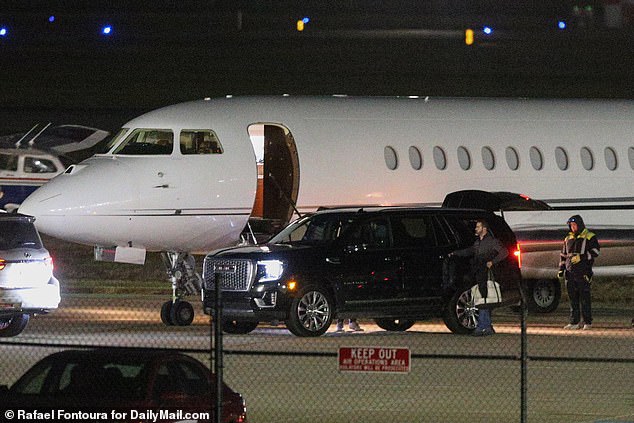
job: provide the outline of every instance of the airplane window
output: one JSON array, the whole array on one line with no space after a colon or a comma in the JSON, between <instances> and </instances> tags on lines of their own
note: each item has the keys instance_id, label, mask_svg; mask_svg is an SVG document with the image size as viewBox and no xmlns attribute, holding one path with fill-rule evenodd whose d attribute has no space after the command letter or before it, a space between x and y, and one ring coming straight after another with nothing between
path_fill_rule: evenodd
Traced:
<instances>
[{"instance_id":1,"label":"airplane window","mask_svg":"<svg viewBox=\"0 0 634 423\"><path fill-rule=\"evenodd\" d=\"M390 170L395 170L398 166L398 159L397 154L394 148L390 146L386 146L384 149L384 156L385 162L387 166Z\"/></svg>"},{"instance_id":2,"label":"airplane window","mask_svg":"<svg viewBox=\"0 0 634 423\"><path fill-rule=\"evenodd\" d=\"M519 166L519 156L516 149L510 146L506 148L506 159L509 169L514 170L518 170Z\"/></svg>"},{"instance_id":3,"label":"airplane window","mask_svg":"<svg viewBox=\"0 0 634 423\"><path fill-rule=\"evenodd\" d=\"M147 129L136 129L114 150L113 154L130 155L171 155L173 148L173 134L171 130Z\"/></svg>"},{"instance_id":4,"label":"airplane window","mask_svg":"<svg viewBox=\"0 0 634 423\"><path fill-rule=\"evenodd\" d=\"M558 168L563 171L567 170L568 166L568 156L566 152L563 147L557 147L555 150L555 157Z\"/></svg>"},{"instance_id":5,"label":"airplane window","mask_svg":"<svg viewBox=\"0 0 634 423\"><path fill-rule=\"evenodd\" d=\"M419 149L418 148L414 146L410 146L409 151L409 157L410 163L413 169L415 170L419 170L422 168L423 164L423 160L422 155Z\"/></svg>"},{"instance_id":6,"label":"airplane window","mask_svg":"<svg viewBox=\"0 0 634 423\"><path fill-rule=\"evenodd\" d=\"M447 162L446 155L443 149L439 146L435 146L433 150L433 156L435 164L438 170L445 170L447 166Z\"/></svg>"},{"instance_id":7,"label":"airplane window","mask_svg":"<svg viewBox=\"0 0 634 423\"><path fill-rule=\"evenodd\" d=\"M580 156L582 164L585 170L589 171L593 169L594 165L594 161L592 151L587 147L583 147L580 151Z\"/></svg>"},{"instance_id":8,"label":"airplane window","mask_svg":"<svg viewBox=\"0 0 634 423\"><path fill-rule=\"evenodd\" d=\"M616 152L613 148L609 147L606 147L604 151L604 155L607 168L612 171L616 170L618 166L617 156Z\"/></svg>"},{"instance_id":9,"label":"airplane window","mask_svg":"<svg viewBox=\"0 0 634 423\"><path fill-rule=\"evenodd\" d=\"M96 150L96 154L104 154L108 152L117 144L122 140L129 130L128 128L122 128L121 130L104 145Z\"/></svg>"},{"instance_id":10,"label":"airplane window","mask_svg":"<svg viewBox=\"0 0 634 423\"><path fill-rule=\"evenodd\" d=\"M53 173L57 172L57 168L52 161L45 159L34 157L25 157L24 166L24 173Z\"/></svg>"},{"instance_id":11,"label":"airplane window","mask_svg":"<svg viewBox=\"0 0 634 423\"><path fill-rule=\"evenodd\" d=\"M464 170L468 170L471 166L471 160L469 152L466 147L462 146L460 146L457 151L458 157L458 161L460 165L460 167Z\"/></svg>"},{"instance_id":12,"label":"airplane window","mask_svg":"<svg viewBox=\"0 0 634 423\"><path fill-rule=\"evenodd\" d=\"M180 134L180 148L181 154L222 154L223 150L222 146L216 134L210 130L183 130Z\"/></svg>"},{"instance_id":13,"label":"airplane window","mask_svg":"<svg viewBox=\"0 0 634 423\"><path fill-rule=\"evenodd\" d=\"M16 155L8 154L0 154L0 170L15 171L17 171L17 161L18 157Z\"/></svg>"},{"instance_id":14,"label":"airplane window","mask_svg":"<svg viewBox=\"0 0 634 423\"><path fill-rule=\"evenodd\" d=\"M493 170L495 167L495 157L493 151L490 147L486 146L484 146L481 151L482 159L484 167L488 170Z\"/></svg>"},{"instance_id":15,"label":"airplane window","mask_svg":"<svg viewBox=\"0 0 634 423\"><path fill-rule=\"evenodd\" d=\"M542 170L543 166L543 157L541 152L538 147L532 146L529 151L529 155L532 166L535 170Z\"/></svg>"},{"instance_id":16,"label":"airplane window","mask_svg":"<svg viewBox=\"0 0 634 423\"><path fill-rule=\"evenodd\" d=\"M629 147L628 150L628 157L631 169L633 169L634 171L634 147Z\"/></svg>"}]
</instances>

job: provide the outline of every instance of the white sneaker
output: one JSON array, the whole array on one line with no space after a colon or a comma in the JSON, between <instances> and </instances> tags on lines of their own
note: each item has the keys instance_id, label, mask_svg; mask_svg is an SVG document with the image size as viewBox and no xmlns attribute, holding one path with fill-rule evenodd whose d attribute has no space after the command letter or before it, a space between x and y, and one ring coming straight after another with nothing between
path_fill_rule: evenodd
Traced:
<instances>
[{"instance_id":1,"label":"white sneaker","mask_svg":"<svg viewBox=\"0 0 634 423\"><path fill-rule=\"evenodd\" d=\"M351 331L355 331L355 332L359 331L363 331L365 330L361 328L356 321L351 321L349 324L349 328Z\"/></svg>"},{"instance_id":2,"label":"white sneaker","mask_svg":"<svg viewBox=\"0 0 634 423\"><path fill-rule=\"evenodd\" d=\"M592 329L592 325L590 324L584 324L583 329L584 330L590 330Z\"/></svg>"},{"instance_id":3,"label":"white sneaker","mask_svg":"<svg viewBox=\"0 0 634 423\"><path fill-rule=\"evenodd\" d=\"M564 325L563 329L570 330L576 330L580 329L580 325L578 324L569 324L565 326Z\"/></svg>"}]
</instances>

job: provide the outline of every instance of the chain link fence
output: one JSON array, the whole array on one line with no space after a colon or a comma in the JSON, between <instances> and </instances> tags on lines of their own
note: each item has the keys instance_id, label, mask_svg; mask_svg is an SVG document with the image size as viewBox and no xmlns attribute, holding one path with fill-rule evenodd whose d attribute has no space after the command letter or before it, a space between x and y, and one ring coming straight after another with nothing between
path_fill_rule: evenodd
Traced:
<instances>
[{"instance_id":1,"label":"chain link fence","mask_svg":"<svg viewBox=\"0 0 634 423\"><path fill-rule=\"evenodd\" d=\"M525 377L523 386L521 315L509 309L494 311L496 335L487 337L460 336L450 333L441 321L420 322L406 332L386 332L370 321L360 321L364 332L336 332L334 326L322 337L309 339L292 336L284 326L261 326L248 335L225 335L223 341L224 380L231 388L245 396L249 422L441 422L519 422L634 422L634 332L631 321L634 311L631 305L612 306L596 305L594 328L590 331L569 331L562 329L568 319L565 302L553 314L527 315ZM54 352L66 349L102 346L173 349L185 352L213 369L213 335L210 318L202 313L198 305L195 322L189 327L166 327L161 324L158 312L164 298L156 295L67 294L57 312L34 318L21 336L0 340L0 384L11 385L38 360ZM375 370L352 371L342 370L340 352L353 348L361 354L369 349L406 349L410 356L405 371L394 372Z\"/></svg>"}]
</instances>

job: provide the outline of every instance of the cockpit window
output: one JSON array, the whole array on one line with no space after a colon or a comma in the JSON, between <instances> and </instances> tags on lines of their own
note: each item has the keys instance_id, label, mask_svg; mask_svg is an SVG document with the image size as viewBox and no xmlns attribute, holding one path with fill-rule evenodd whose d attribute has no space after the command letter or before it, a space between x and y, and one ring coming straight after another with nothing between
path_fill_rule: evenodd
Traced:
<instances>
[{"instance_id":1,"label":"cockpit window","mask_svg":"<svg viewBox=\"0 0 634 423\"><path fill-rule=\"evenodd\" d=\"M58 170L54 163L50 160L42 158L35 157L31 157L27 156L24 161L24 173L54 173L58 171Z\"/></svg>"},{"instance_id":2,"label":"cockpit window","mask_svg":"<svg viewBox=\"0 0 634 423\"><path fill-rule=\"evenodd\" d=\"M210 130L182 130L180 136L180 150L182 154L222 154L223 150L218 138L214 132Z\"/></svg>"},{"instance_id":3,"label":"cockpit window","mask_svg":"<svg viewBox=\"0 0 634 423\"><path fill-rule=\"evenodd\" d=\"M126 128L121 128L116 135L109 140L106 144L99 148L96 152L96 154L103 154L107 153L117 144L123 139L130 129Z\"/></svg>"},{"instance_id":4,"label":"cockpit window","mask_svg":"<svg viewBox=\"0 0 634 423\"><path fill-rule=\"evenodd\" d=\"M17 155L0 153L0 170L15 171L17 171L17 165L18 159Z\"/></svg>"},{"instance_id":5,"label":"cockpit window","mask_svg":"<svg viewBox=\"0 0 634 423\"><path fill-rule=\"evenodd\" d=\"M168 155L172 153L173 147L173 132L170 130L146 129L136 129L127 137L125 141L114 150L113 154L130 155Z\"/></svg>"}]
</instances>

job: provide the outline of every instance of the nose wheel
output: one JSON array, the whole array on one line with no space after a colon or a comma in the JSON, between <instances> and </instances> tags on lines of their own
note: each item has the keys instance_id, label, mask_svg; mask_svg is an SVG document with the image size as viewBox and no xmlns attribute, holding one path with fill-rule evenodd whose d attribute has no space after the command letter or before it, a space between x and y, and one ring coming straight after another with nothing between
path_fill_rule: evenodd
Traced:
<instances>
[{"instance_id":1,"label":"nose wheel","mask_svg":"<svg viewBox=\"0 0 634 423\"><path fill-rule=\"evenodd\" d=\"M194 316L194 311L193 307L189 302L180 300L173 301L168 301L163 304L161 308L161 321L168 326L188 326L193 322Z\"/></svg>"},{"instance_id":2,"label":"nose wheel","mask_svg":"<svg viewBox=\"0 0 634 423\"><path fill-rule=\"evenodd\" d=\"M168 252L163 252L161 255L166 268L168 277L172 285L172 299L166 302L162 305L160 314L162 322L168 326L188 326L193 322L194 316L194 311L193 306L182 298L186 296L200 294L202 283L202 279L197 271L194 257L188 253Z\"/></svg>"}]
</instances>

